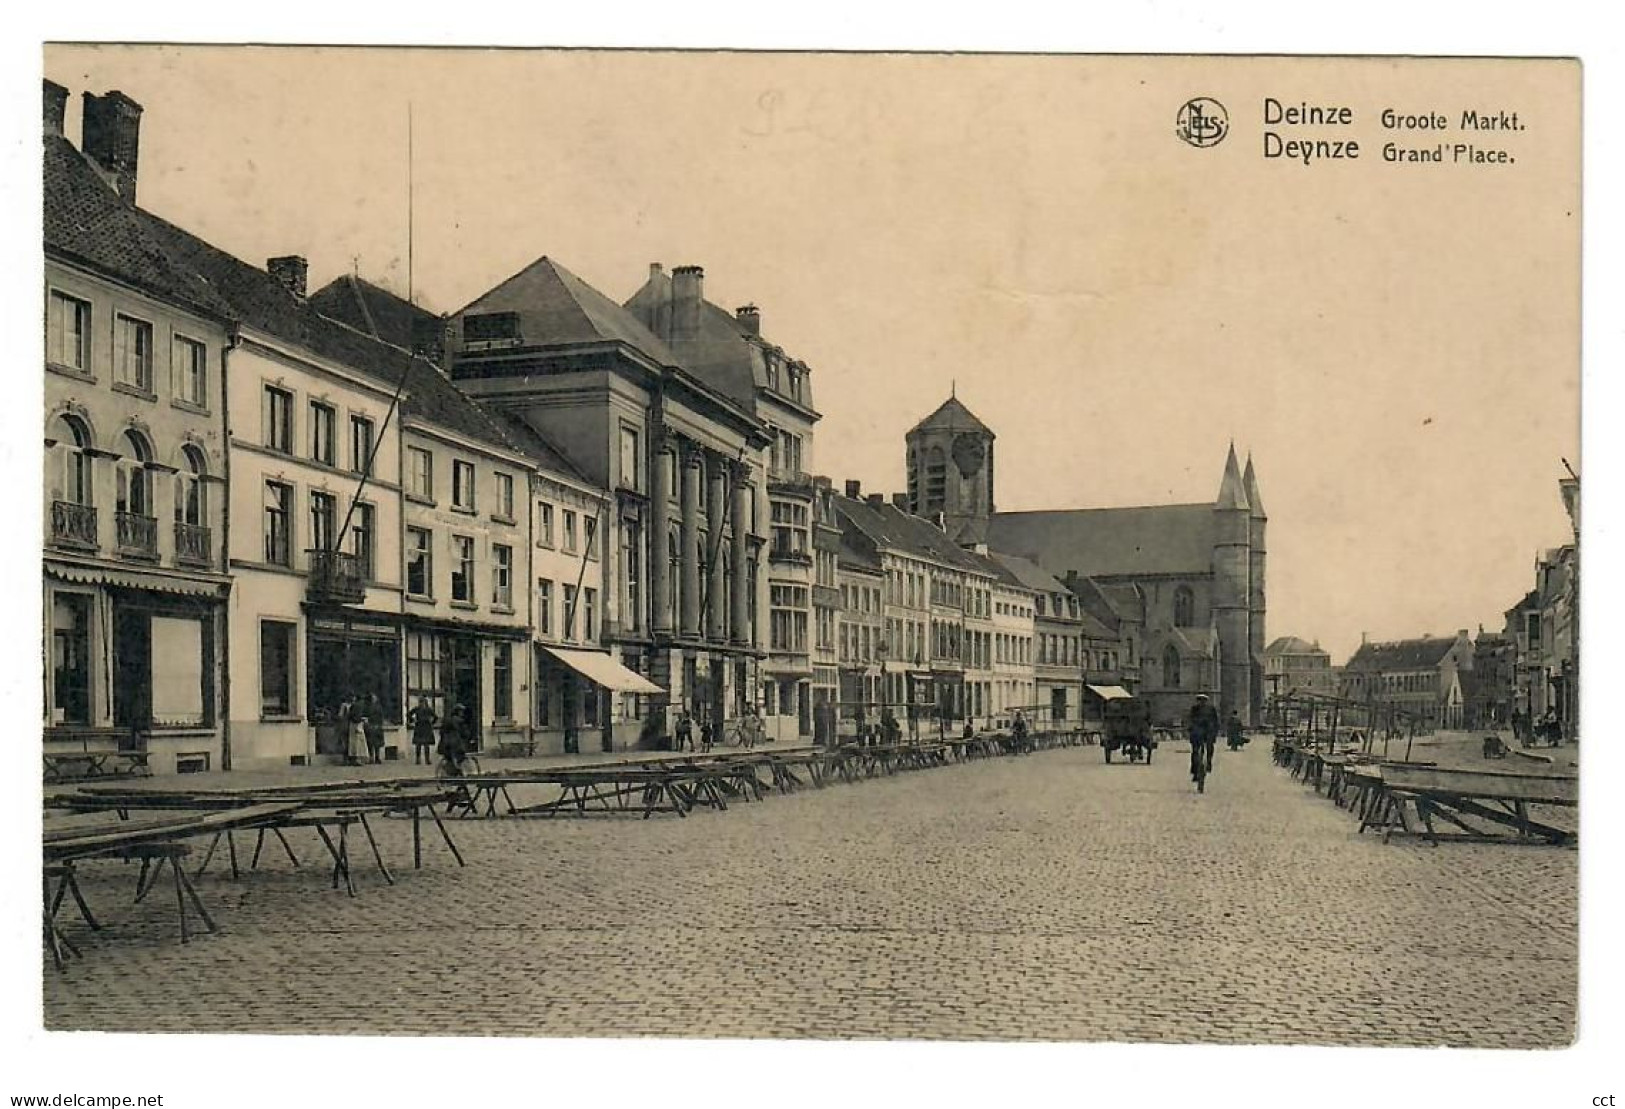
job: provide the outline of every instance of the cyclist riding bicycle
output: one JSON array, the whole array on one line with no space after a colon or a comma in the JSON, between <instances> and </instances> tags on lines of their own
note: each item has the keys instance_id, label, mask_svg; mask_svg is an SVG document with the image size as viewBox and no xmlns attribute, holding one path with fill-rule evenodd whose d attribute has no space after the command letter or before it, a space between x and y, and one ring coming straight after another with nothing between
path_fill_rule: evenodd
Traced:
<instances>
[{"instance_id":1,"label":"cyclist riding bicycle","mask_svg":"<svg viewBox=\"0 0 1625 1109\"><path fill-rule=\"evenodd\" d=\"M1205 694L1198 694L1189 712L1189 735L1191 747L1191 772L1199 793L1205 791L1205 778L1211 772L1213 753L1220 727L1218 712Z\"/></svg>"}]
</instances>

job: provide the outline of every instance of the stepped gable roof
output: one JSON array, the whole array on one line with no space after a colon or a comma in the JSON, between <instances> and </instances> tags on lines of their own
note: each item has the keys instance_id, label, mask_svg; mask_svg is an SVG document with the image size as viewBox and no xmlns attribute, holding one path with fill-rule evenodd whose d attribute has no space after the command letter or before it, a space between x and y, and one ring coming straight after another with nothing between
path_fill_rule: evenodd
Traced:
<instances>
[{"instance_id":1,"label":"stepped gable roof","mask_svg":"<svg viewBox=\"0 0 1625 1109\"><path fill-rule=\"evenodd\" d=\"M955 396L951 396L935 410L916 424L910 431L910 435L920 431L929 430L972 431L993 435L992 431L961 402Z\"/></svg>"},{"instance_id":2,"label":"stepped gable roof","mask_svg":"<svg viewBox=\"0 0 1625 1109\"><path fill-rule=\"evenodd\" d=\"M1392 642L1362 644L1347 663L1345 669L1370 671L1415 670L1438 666L1456 644L1455 637L1426 637Z\"/></svg>"},{"instance_id":3,"label":"stepped gable roof","mask_svg":"<svg viewBox=\"0 0 1625 1109\"><path fill-rule=\"evenodd\" d=\"M1249 452L1247 459L1243 476L1243 492L1250 507L1252 518L1263 520L1267 519L1258 487L1252 457Z\"/></svg>"},{"instance_id":4,"label":"stepped gable roof","mask_svg":"<svg viewBox=\"0 0 1625 1109\"><path fill-rule=\"evenodd\" d=\"M1066 585L1079 599L1081 611L1090 619L1103 626L1115 635L1121 626L1122 616L1112 601L1093 579L1083 576L1073 576L1066 581Z\"/></svg>"},{"instance_id":5,"label":"stepped gable roof","mask_svg":"<svg viewBox=\"0 0 1625 1109\"><path fill-rule=\"evenodd\" d=\"M1079 576L1102 578L1163 574L1210 575L1214 542L1214 513L1212 504L1180 505L994 513L989 520L988 541L990 548L1023 555L1058 576L1074 570Z\"/></svg>"},{"instance_id":6,"label":"stepped gable roof","mask_svg":"<svg viewBox=\"0 0 1625 1109\"><path fill-rule=\"evenodd\" d=\"M1264 653L1266 657L1283 655L1328 654L1322 649L1316 645L1297 637L1289 636L1282 636L1271 642L1265 649Z\"/></svg>"},{"instance_id":7,"label":"stepped gable roof","mask_svg":"<svg viewBox=\"0 0 1625 1109\"><path fill-rule=\"evenodd\" d=\"M203 278L167 253L162 239L151 232L142 210L124 201L68 138L48 133L43 140L43 240L46 253L125 281L156 296L219 318L230 318L230 310Z\"/></svg>"},{"instance_id":8,"label":"stepped gable roof","mask_svg":"<svg viewBox=\"0 0 1625 1109\"><path fill-rule=\"evenodd\" d=\"M354 275L346 275L336 279L309 297L309 302L325 315L390 344L410 351L414 344L414 329L419 322L439 322L438 315L390 291Z\"/></svg>"},{"instance_id":9,"label":"stepped gable roof","mask_svg":"<svg viewBox=\"0 0 1625 1109\"><path fill-rule=\"evenodd\" d=\"M498 312L514 312L519 316L521 336L527 345L554 345L605 341L622 343L660 365L677 367L681 363L674 351L633 314L550 257L543 256L460 310L458 316Z\"/></svg>"},{"instance_id":10,"label":"stepped gable roof","mask_svg":"<svg viewBox=\"0 0 1625 1109\"><path fill-rule=\"evenodd\" d=\"M1233 442L1229 449L1219 492L1214 505L1217 510L1249 509L1249 504L1238 464Z\"/></svg>"}]
</instances>

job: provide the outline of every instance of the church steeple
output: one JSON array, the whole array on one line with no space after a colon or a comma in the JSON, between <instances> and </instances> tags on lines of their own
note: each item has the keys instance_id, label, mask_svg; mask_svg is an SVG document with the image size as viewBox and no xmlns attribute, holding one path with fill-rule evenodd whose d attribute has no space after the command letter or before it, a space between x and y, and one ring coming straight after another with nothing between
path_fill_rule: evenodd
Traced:
<instances>
[{"instance_id":1,"label":"church steeple","mask_svg":"<svg viewBox=\"0 0 1625 1109\"><path fill-rule=\"evenodd\" d=\"M1215 505L1215 510L1245 510L1250 507L1233 442L1230 445L1221 486Z\"/></svg>"},{"instance_id":2,"label":"church steeple","mask_svg":"<svg viewBox=\"0 0 1625 1109\"><path fill-rule=\"evenodd\" d=\"M1262 520L1267 519L1258 487L1252 457L1249 450L1243 477L1243 490L1254 519Z\"/></svg>"},{"instance_id":3,"label":"church steeple","mask_svg":"<svg viewBox=\"0 0 1625 1109\"><path fill-rule=\"evenodd\" d=\"M994 433L954 395L906 433L906 466L910 512L930 519L940 514L946 531L961 544L984 540L988 518L994 510Z\"/></svg>"}]
</instances>

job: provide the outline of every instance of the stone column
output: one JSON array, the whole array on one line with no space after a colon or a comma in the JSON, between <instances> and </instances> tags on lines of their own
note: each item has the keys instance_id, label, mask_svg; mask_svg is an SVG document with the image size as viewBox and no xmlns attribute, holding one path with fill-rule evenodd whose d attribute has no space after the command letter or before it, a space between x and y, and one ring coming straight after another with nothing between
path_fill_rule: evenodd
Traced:
<instances>
[{"instance_id":1,"label":"stone column","mask_svg":"<svg viewBox=\"0 0 1625 1109\"><path fill-rule=\"evenodd\" d=\"M685 444L681 465L680 510L681 514L680 561L682 580L680 631L685 636L697 637L700 633L700 570L698 554L699 532L698 522L702 452L696 445Z\"/></svg>"},{"instance_id":2,"label":"stone column","mask_svg":"<svg viewBox=\"0 0 1625 1109\"><path fill-rule=\"evenodd\" d=\"M712 455L708 467L707 528L706 547L708 562L706 569L706 592L707 604L704 616L706 639L715 641L727 639L728 630L725 626L725 606L723 561L728 555L722 533L727 493L727 475L724 461Z\"/></svg>"},{"instance_id":3,"label":"stone column","mask_svg":"<svg viewBox=\"0 0 1625 1109\"><path fill-rule=\"evenodd\" d=\"M657 439L651 445L650 525L647 532L648 568L651 614L651 627L656 635L672 633L668 555L667 549L670 526L670 512L667 494L674 458L662 439Z\"/></svg>"},{"instance_id":4,"label":"stone column","mask_svg":"<svg viewBox=\"0 0 1625 1109\"><path fill-rule=\"evenodd\" d=\"M731 639L736 646L748 646L751 640L749 618L747 561L749 557L747 538L753 522L748 518L749 506L748 494L751 475L748 463L739 463L733 469L731 525L732 595L732 618Z\"/></svg>"}]
</instances>

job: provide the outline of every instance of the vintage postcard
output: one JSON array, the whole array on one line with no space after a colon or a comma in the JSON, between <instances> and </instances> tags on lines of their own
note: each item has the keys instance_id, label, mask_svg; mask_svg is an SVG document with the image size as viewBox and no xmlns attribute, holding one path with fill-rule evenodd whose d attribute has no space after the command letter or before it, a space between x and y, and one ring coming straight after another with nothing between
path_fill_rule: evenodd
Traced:
<instances>
[{"instance_id":1,"label":"vintage postcard","mask_svg":"<svg viewBox=\"0 0 1625 1109\"><path fill-rule=\"evenodd\" d=\"M1564 1048L1578 1037L1581 70L1575 59L867 54L51 44L43 51L43 531L44 1027L67 1031Z\"/></svg>"}]
</instances>

